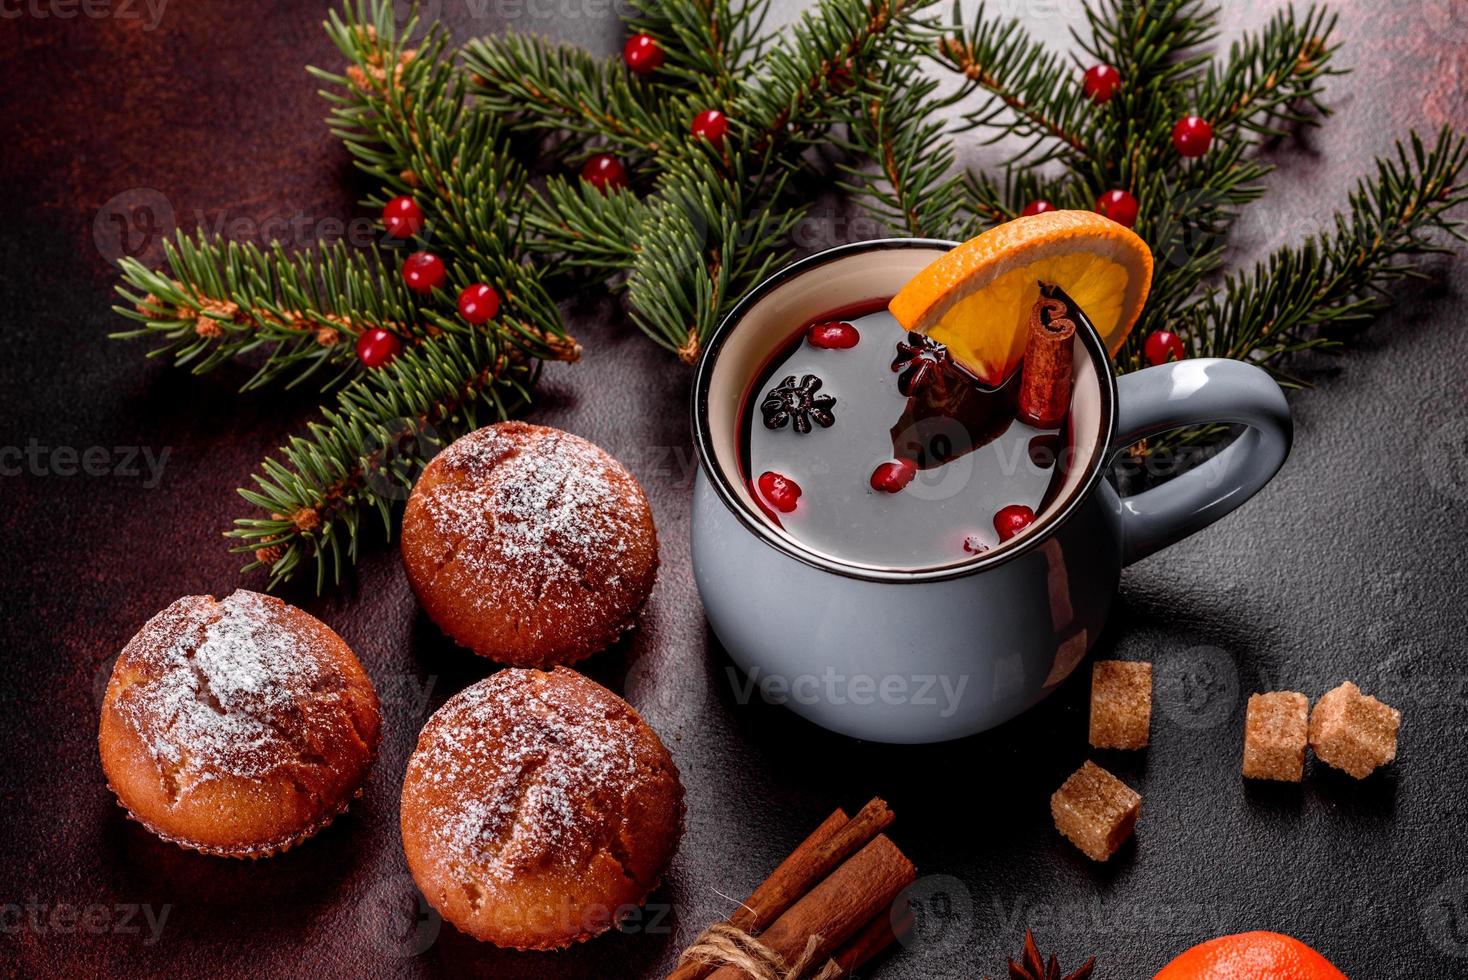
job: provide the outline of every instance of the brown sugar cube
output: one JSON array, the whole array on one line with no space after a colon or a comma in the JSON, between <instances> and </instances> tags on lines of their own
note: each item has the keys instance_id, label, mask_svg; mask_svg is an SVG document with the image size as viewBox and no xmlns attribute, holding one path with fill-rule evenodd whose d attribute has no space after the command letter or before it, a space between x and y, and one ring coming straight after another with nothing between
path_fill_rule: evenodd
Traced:
<instances>
[{"instance_id":1,"label":"brown sugar cube","mask_svg":"<svg viewBox=\"0 0 1468 980\"><path fill-rule=\"evenodd\" d=\"M1305 695L1295 692L1282 691L1251 695L1247 704L1242 771L1246 778L1301 782L1309 728L1309 703Z\"/></svg>"},{"instance_id":2,"label":"brown sugar cube","mask_svg":"<svg viewBox=\"0 0 1468 980\"><path fill-rule=\"evenodd\" d=\"M1095 748L1138 749L1148 746L1152 691L1152 664L1144 662L1098 661L1093 665L1089 733L1090 744Z\"/></svg>"},{"instance_id":3,"label":"brown sugar cube","mask_svg":"<svg viewBox=\"0 0 1468 980\"><path fill-rule=\"evenodd\" d=\"M1067 779L1051 797L1051 809L1056 828L1088 857L1097 861L1104 861L1110 858L1133 831L1140 811L1141 797L1115 776L1088 760L1084 765Z\"/></svg>"},{"instance_id":4,"label":"brown sugar cube","mask_svg":"<svg viewBox=\"0 0 1468 980\"><path fill-rule=\"evenodd\" d=\"M1402 714L1371 696L1363 695L1356 685L1348 681L1321 696L1313 709L1309 725L1309 744L1319 759L1357 779L1363 779L1381 766L1394 760L1396 753L1396 740Z\"/></svg>"}]
</instances>

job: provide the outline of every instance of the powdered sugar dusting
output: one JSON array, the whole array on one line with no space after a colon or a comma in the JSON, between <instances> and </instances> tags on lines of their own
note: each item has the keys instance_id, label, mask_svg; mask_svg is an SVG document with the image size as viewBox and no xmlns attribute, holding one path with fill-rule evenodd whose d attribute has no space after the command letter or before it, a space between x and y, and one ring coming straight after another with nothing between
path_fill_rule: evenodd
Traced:
<instances>
[{"instance_id":1,"label":"powdered sugar dusting","mask_svg":"<svg viewBox=\"0 0 1468 980\"><path fill-rule=\"evenodd\" d=\"M408 770L408 792L427 803L426 823L442 854L452 863L467 862L490 889L495 881L507 881L523 868L552 866L563 874L584 866L597 851L615 851L625 799L652 772L642 755L648 746L639 740L640 724L613 695L574 673L505 670L466 689L443 706L426 726Z\"/></svg>"},{"instance_id":2,"label":"powdered sugar dusting","mask_svg":"<svg viewBox=\"0 0 1468 980\"><path fill-rule=\"evenodd\" d=\"M613 459L587 441L552 429L517 430L515 439L490 425L452 443L434 464L463 475L439 483L426 491L425 511L442 538L457 543L453 557L459 567L481 581L492 575L496 588L476 593L483 601L527 606L548 603L561 613L577 614L552 585L581 586L590 591L620 584L612 571L644 530L626 497L637 485Z\"/></svg>"},{"instance_id":3,"label":"powdered sugar dusting","mask_svg":"<svg viewBox=\"0 0 1468 980\"><path fill-rule=\"evenodd\" d=\"M331 666L302 645L284 616L285 604L255 593L239 590L219 603L205 596L180 599L149 622L124 651L118 669L132 678L117 696L116 707L182 789L217 775L259 777L300 758L300 732L291 732L309 701L333 695L341 685Z\"/></svg>"}]
</instances>

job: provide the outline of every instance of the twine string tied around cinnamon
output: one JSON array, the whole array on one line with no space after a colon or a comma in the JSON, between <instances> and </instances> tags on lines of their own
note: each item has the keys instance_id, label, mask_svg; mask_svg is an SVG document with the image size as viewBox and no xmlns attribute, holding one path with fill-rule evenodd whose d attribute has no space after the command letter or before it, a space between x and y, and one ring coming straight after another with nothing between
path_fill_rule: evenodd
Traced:
<instances>
[{"instance_id":1,"label":"twine string tied around cinnamon","mask_svg":"<svg viewBox=\"0 0 1468 980\"><path fill-rule=\"evenodd\" d=\"M834 980L843 974L837 963L829 959L819 971L808 976L822 941L821 935L810 935L799 958L789 964L776 952L745 931L726 922L718 922L709 926L680 957L680 963L691 961L714 967L732 966L742 971L754 980Z\"/></svg>"}]
</instances>

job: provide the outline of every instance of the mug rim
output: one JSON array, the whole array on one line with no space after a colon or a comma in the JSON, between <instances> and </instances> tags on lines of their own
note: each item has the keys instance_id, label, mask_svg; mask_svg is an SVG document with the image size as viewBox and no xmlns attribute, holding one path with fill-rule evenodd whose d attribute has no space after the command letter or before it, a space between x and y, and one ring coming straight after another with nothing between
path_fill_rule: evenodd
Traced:
<instances>
[{"instance_id":1,"label":"mug rim","mask_svg":"<svg viewBox=\"0 0 1468 980\"><path fill-rule=\"evenodd\" d=\"M957 564L915 569L884 569L850 563L806 549L776 533L766 521L746 507L726 474L714 463L715 451L709 421L708 395L719 351L750 309L775 289L794 278L841 259L866 252L918 248L950 250L960 243L934 238L900 237L861 241L832 247L787 264L748 291L712 332L698 363L692 393L692 424L701 467L724 505L759 539L776 550L817 569L860 580L889 583L907 583L951 580L973 575L1016 559L1045 543L1085 503L1102 479L1116 429L1117 383L1109 355L1089 321L1076 333L1093 363L1100 393L1101 424L1087 464L1089 470L1064 498L1053 505L1050 518L1012 547L1001 547Z\"/></svg>"}]
</instances>

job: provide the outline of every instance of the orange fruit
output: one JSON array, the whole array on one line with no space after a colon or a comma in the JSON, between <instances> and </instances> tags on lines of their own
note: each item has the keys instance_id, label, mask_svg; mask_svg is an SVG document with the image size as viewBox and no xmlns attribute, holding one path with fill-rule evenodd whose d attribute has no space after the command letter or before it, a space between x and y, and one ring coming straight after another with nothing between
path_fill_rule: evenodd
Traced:
<instances>
[{"instance_id":1,"label":"orange fruit","mask_svg":"<svg viewBox=\"0 0 1468 980\"><path fill-rule=\"evenodd\" d=\"M1344 974L1313 949L1298 940L1274 932L1256 931L1221 937L1205 942L1184 952L1157 973L1153 980L1347 980Z\"/></svg>"},{"instance_id":2,"label":"orange fruit","mask_svg":"<svg viewBox=\"0 0 1468 980\"><path fill-rule=\"evenodd\" d=\"M1114 357L1140 315L1150 287L1153 264L1149 247L1130 229L1090 211L1055 211L1018 218L991 229L945 253L914 276L892 299L888 309L905 329L927 334L947 346L953 358L987 384L998 385L1011 375L1022 360L1031 310L1038 298L1041 282L1057 285L1086 313Z\"/></svg>"}]
</instances>

